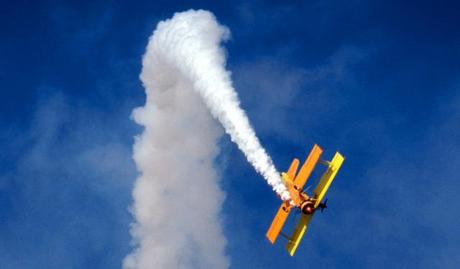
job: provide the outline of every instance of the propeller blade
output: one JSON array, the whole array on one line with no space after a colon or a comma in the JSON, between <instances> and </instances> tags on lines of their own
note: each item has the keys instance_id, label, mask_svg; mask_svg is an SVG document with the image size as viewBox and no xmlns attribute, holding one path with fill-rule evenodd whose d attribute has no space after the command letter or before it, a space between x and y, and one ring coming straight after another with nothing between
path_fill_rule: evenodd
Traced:
<instances>
[{"instance_id":1,"label":"propeller blade","mask_svg":"<svg viewBox=\"0 0 460 269\"><path fill-rule=\"evenodd\" d=\"M326 207L327 209L327 203L328 199L326 198L323 204L322 202L320 205L321 210L319 211L323 212Z\"/></svg>"}]
</instances>

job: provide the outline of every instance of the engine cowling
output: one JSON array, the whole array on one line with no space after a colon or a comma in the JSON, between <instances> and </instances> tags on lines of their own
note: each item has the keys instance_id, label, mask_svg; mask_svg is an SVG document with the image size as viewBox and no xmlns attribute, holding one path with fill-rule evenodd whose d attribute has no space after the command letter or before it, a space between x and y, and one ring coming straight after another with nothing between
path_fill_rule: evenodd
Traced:
<instances>
[{"instance_id":1,"label":"engine cowling","mask_svg":"<svg viewBox=\"0 0 460 269\"><path fill-rule=\"evenodd\" d=\"M301 208L302 213L303 213L307 215L309 215L313 213L315 209L314 207L314 203L311 201L306 201L302 203Z\"/></svg>"}]
</instances>

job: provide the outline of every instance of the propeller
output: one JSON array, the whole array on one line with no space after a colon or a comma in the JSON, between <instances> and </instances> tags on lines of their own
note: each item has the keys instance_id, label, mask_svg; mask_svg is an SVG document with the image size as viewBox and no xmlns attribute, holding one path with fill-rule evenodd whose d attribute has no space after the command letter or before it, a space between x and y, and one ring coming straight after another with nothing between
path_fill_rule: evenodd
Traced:
<instances>
[{"instance_id":1,"label":"propeller","mask_svg":"<svg viewBox=\"0 0 460 269\"><path fill-rule=\"evenodd\" d=\"M326 210L327 206L327 203L328 199L326 198L324 202L325 203L320 203L318 207L320 207L321 210L319 211L323 212L325 208Z\"/></svg>"}]
</instances>

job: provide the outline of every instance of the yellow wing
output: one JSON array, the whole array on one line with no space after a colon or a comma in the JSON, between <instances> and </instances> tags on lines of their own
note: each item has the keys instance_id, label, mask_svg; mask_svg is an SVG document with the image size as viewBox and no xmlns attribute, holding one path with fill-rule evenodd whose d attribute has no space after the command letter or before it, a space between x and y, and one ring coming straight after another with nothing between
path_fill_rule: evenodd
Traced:
<instances>
[{"instance_id":1,"label":"yellow wing","mask_svg":"<svg viewBox=\"0 0 460 269\"><path fill-rule=\"evenodd\" d=\"M314 197L316 200L315 204L315 208L319 205L321 201L324 197L329 187L334 179L344 160L344 157L338 152L337 151L333 158L330 162L326 171L322 176L319 183L318 184L314 191Z\"/></svg>"},{"instance_id":2,"label":"yellow wing","mask_svg":"<svg viewBox=\"0 0 460 269\"><path fill-rule=\"evenodd\" d=\"M293 233L288 242L286 246L286 248L290 255L293 256L303 236L304 235L313 215L307 215L303 214L302 213L301 218L295 228Z\"/></svg>"}]
</instances>

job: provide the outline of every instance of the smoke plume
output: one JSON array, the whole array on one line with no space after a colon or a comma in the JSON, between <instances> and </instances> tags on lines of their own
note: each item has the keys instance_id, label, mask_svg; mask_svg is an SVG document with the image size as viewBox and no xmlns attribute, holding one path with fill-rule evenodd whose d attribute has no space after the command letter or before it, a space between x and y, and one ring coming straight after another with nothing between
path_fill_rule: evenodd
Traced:
<instances>
[{"instance_id":1,"label":"smoke plume","mask_svg":"<svg viewBox=\"0 0 460 269\"><path fill-rule=\"evenodd\" d=\"M225 239L222 233L218 216L224 196L217 184L217 176L212 163L218 153L217 141L223 133L209 113L218 120L249 161L283 199L290 198L271 160L260 144L244 112L239 106L238 97L232 85L229 72L225 70L225 52L219 44L230 36L228 29L218 24L211 12L191 10L175 14L173 18L159 23L150 39L143 60L141 79L145 87L147 98L145 106L135 110L133 115L136 122L146 128L136 140L134 147L134 158L140 174L135 184L133 211L136 221L131 231L137 248L124 260L124 268L129 269L168 268L226 268L230 265L225 253Z\"/></svg>"},{"instance_id":2,"label":"smoke plume","mask_svg":"<svg viewBox=\"0 0 460 269\"><path fill-rule=\"evenodd\" d=\"M193 89L198 92L214 117L221 122L225 130L257 171L264 177L277 193L285 199L290 198L271 159L264 150L254 132L244 111L240 108L238 97L232 85L230 74L225 68L225 52L219 44L230 36L228 29L219 25L211 13L199 10L176 14L171 20L160 22L148 46L148 50L154 51L152 57L161 57L166 65L175 66L193 85Z\"/></svg>"}]
</instances>

